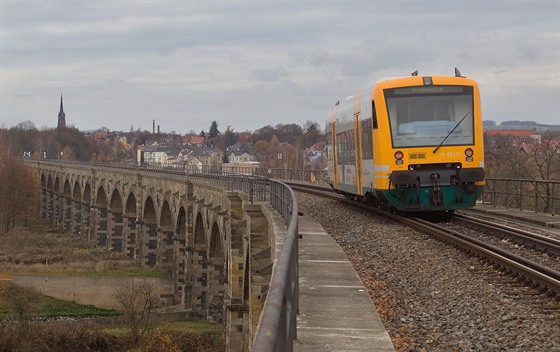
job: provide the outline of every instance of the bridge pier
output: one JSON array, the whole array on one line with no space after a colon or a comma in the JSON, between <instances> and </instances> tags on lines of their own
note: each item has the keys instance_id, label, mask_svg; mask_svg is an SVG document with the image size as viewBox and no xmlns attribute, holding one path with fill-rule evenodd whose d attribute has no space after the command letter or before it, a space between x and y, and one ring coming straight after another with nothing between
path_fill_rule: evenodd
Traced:
<instances>
[{"instance_id":1,"label":"bridge pier","mask_svg":"<svg viewBox=\"0 0 560 352\"><path fill-rule=\"evenodd\" d=\"M115 252L121 253L124 251L123 238L123 230L124 222L122 198L116 189L112 193L110 204L107 214L107 246L108 250Z\"/></svg>"}]
</instances>

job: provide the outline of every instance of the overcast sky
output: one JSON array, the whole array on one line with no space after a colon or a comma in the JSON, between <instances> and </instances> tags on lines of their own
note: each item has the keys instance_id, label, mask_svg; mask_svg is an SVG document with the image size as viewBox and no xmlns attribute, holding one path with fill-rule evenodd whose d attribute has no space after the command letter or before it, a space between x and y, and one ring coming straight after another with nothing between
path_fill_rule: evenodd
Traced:
<instances>
[{"instance_id":1,"label":"overcast sky","mask_svg":"<svg viewBox=\"0 0 560 352\"><path fill-rule=\"evenodd\" d=\"M210 1L50 1L0 0L0 127L10 127L29 119L38 127L56 127L62 92L67 124L85 130L106 127L112 130L151 130L153 118L164 132L207 131L212 121L217 121L221 132L229 126L238 132L289 123L303 124L309 120L318 122L324 128L327 112L334 103L365 88L381 77L405 76L418 69L421 75L452 75L456 66L466 76L476 79L481 90L483 118L499 122L507 120L530 120L550 124L560 124L560 1Z\"/></svg>"}]
</instances>

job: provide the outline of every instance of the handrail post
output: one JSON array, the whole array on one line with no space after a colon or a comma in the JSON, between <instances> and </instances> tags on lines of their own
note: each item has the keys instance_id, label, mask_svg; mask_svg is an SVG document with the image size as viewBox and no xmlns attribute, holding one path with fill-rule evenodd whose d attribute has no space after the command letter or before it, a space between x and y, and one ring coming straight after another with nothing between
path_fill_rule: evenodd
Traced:
<instances>
[{"instance_id":1,"label":"handrail post","mask_svg":"<svg viewBox=\"0 0 560 352\"><path fill-rule=\"evenodd\" d=\"M534 204L535 209L534 212L537 213L538 211L538 191L539 181L535 181L534 199L535 205Z\"/></svg>"},{"instance_id":2,"label":"handrail post","mask_svg":"<svg viewBox=\"0 0 560 352\"><path fill-rule=\"evenodd\" d=\"M556 185L553 181L552 185L551 198L551 213L553 217L555 214L555 206L554 202L555 198L555 185Z\"/></svg>"},{"instance_id":3,"label":"handrail post","mask_svg":"<svg viewBox=\"0 0 560 352\"><path fill-rule=\"evenodd\" d=\"M519 208L521 212L523 210L522 206L523 200L523 180L520 180L519 197Z\"/></svg>"},{"instance_id":4,"label":"handrail post","mask_svg":"<svg viewBox=\"0 0 560 352\"><path fill-rule=\"evenodd\" d=\"M250 204L253 204L253 199L254 185L254 181L251 177L249 180L249 198Z\"/></svg>"},{"instance_id":5,"label":"handrail post","mask_svg":"<svg viewBox=\"0 0 560 352\"><path fill-rule=\"evenodd\" d=\"M493 180L493 186L494 184L492 195L493 195L492 199L492 203L495 208L497 205L497 197L496 193L497 183L497 179Z\"/></svg>"}]
</instances>

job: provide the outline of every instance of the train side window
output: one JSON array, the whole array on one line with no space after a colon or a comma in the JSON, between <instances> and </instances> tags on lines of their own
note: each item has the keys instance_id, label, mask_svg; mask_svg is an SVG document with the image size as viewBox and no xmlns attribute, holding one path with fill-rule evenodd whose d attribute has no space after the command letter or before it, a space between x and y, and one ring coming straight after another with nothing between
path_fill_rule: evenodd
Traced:
<instances>
[{"instance_id":1,"label":"train side window","mask_svg":"<svg viewBox=\"0 0 560 352\"><path fill-rule=\"evenodd\" d=\"M342 132L337 135L336 141L338 153L337 162L340 165L355 165L354 154L355 156L354 139L353 130L347 130L349 131Z\"/></svg>"},{"instance_id":2,"label":"train side window","mask_svg":"<svg viewBox=\"0 0 560 352\"><path fill-rule=\"evenodd\" d=\"M355 157L356 153L355 146L355 139L354 130L349 130L348 132L347 130L348 136L348 150L349 150L347 163L350 165L355 165Z\"/></svg>"},{"instance_id":3,"label":"train side window","mask_svg":"<svg viewBox=\"0 0 560 352\"><path fill-rule=\"evenodd\" d=\"M376 111L375 107L375 103L372 99L372 111L373 125L373 129L377 129L378 128L378 124Z\"/></svg>"},{"instance_id":4,"label":"train side window","mask_svg":"<svg viewBox=\"0 0 560 352\"><path fill-rule=\"evenodd\" d=\"M344 164L345 154L345 150L344 145L345 147L344 134L340 133L336 135L336 142L337 160L337 164Z\"/></svg>"},{"instance_id":5,"label":"train side window","mask_svg":"<svg viewBox=\"0 0 560 352\"><path fill-rule=\"evenodd\" d=\"M372 119L371 118L361 121L362 139L361 137L362 144L361 149L362 147L362 159L366 160L373 159L372 135Z\"/></svg>"}]
</instances>

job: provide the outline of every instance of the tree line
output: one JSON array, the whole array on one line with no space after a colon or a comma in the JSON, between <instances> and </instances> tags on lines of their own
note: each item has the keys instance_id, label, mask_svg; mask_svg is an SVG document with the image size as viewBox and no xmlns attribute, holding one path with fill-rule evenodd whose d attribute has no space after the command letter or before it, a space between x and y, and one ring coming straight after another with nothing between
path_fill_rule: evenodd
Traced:
<instances>
[{"instance_id":1,"label":"tree line","mask_svg":"<svg viewBox=\"0 0 560 352\"><path fill-rule=\"evenodd\" d=\"M101 141L86 137L83 133L73 127L57 129L46 129L38 130L33 123L26 121L8 129L0 128L0 145L4 146L6 152L11 155L16 156L26 156L40 158L86 161L104 161L121 160L127 156L122 146L114 141Z\"/></svg>"},{"instance_id":2,"label":"tree line","mask_svg":"<svg viewBox=\"0 0 560 352\"><path fill-rule=\"evenodd\" d=\"M560 180L560 131L547 131L541 135L540 143L512 143L512 139L508 136L494 136L490 137L485 134L485 166L486 176L490 178L506 178L521 179L544 180Z\"/></svg>"},{"instance_id":3,"label":"tree line","mask_svg":"<svg viewBox=\"0 0 560 352\"><path fill-rule=\"evenodd\" d=\"M133 162L136 158L135 147L156 142L160 145L180 148L184 143L184 137L175 133L155 133L147 131L135 130L131 127L130 132L110 132L106 127L101 127L99 131L108 132L110 138L99 140L89 137L74 127L38 130L31 121L26 121L8 129L0 127L0 143L9 155L41 158L86 161L128 161ZM198 135L204 138L203 146L225 149L239 142L248 143L254 147L260 159L269 158L268 154L278 152L274 148L275 144L286 143L292 146L300 152L313 145L325 138L317 122L307 121L304 125L292 124L279 124L275 126L268 125L254 131L236 132L232 126L227 126L224 132L220 131L217 121L212 121L207 133L203 131ZM127 149L118 137L126 137L126 142L132 147Z\"/></svg>"},{"instance_id":4,"label":"tree line","mask_svg":"<svg viewBox=\"0 0 560 352\"><path fill-rule=\"evenodd\" d=\"M7 153L0 144L0 234L4 233L16 226L17 221L26 221L36 217L39 208L40 194L38 175L32 174L29 168L20 161Z\"/></svg>"}]
</instances>

